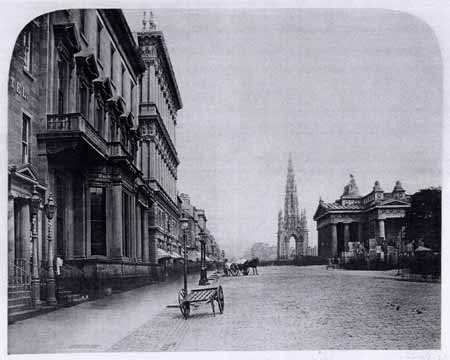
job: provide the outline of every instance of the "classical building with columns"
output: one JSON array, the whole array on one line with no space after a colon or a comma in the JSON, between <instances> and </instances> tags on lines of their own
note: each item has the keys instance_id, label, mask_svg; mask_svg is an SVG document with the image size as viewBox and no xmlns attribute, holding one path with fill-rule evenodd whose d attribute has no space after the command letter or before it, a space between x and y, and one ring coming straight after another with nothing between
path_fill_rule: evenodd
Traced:
<instances>
[{"instance_id":1,"label":"classical building with columns","mask_svg":"<svg viewBox=\"0 0 450 360\"><path fill-rule=\"evenodd\" d=\"M318 255L325 257L339 257L345 253L351 252L354 244L358 244L365 251L371 253L379 252L385 255L396 252L401 246L405 230L405 214L410 205L410 197L403 188L400 181L396 182L392 192L385 192L378 181L376 181L371 192L361 197L355 178L351 175L350 181L345 187L340 199L330 203L326 203L321 198L313 219L317 222L318 240Z\"/></svg>"},{"instance_id":2,"label":"classical building with columns","mask_svg":"<svg viewBox=\"0 0 450 360\"><path fill-rule=\"evenodd\" d=\"M158 280L162 275L157 262L157 248L179 249L178 224L179 213L176 192L176 169L179 162L175 147L176 114L182 105L175 78L162 33L155 30L152 20L139 34L136 41L121 9L72 9L48 13L30 22L21 32L15 45L10 67L8 93L8 295L9 314L18 316L46 304L71 302L121 289L138 286Z\"/></svg>"}]
</instances>

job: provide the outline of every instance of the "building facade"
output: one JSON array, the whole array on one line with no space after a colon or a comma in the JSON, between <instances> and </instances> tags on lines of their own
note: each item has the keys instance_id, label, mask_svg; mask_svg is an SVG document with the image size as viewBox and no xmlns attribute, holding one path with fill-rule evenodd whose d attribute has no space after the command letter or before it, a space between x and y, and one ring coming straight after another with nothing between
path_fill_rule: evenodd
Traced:
<instances>
[{"instance_id":1,"label":"building facade","mask_svg":"<svg viewBox=\"0 0 450 360\"><path fill-rule=\"evenodd\" d=\"M46 14L30 22L19 35L11 60L8 99L8 245L9 280L11 291L18 287L28 289L30 299L19 304L11 300L10 312L21 311L41 302L53 303L55 295L47 296L56 280L56 298L62 301L62 295L79 290L94 296L100 296L103 290L136 286L153 281L160 276L157 264L157 248L180 250L176 186L178 159L175 147L176 114L182 105L162 33L155 30L153 22L139 34L136 42L121 10L72 9ZM76 278L85 280L84 289L72 288Z\"/></svg>"},{"instance_id":2,"label":"building facade","mask_svg":"<svg viewBox=\"0 0 450 360\"><path fill-rule=\"evenodd\" d=\"M141 133L141 150L138 156L143 175L144 183L151 188L154 198L150 210L150 242L158 247L151 251L150 257L153 262L158 258L156 249L161 249L167 252L180 253L181 247L179 240L179 214L176 185L177 177L177 169L179 162L176 146L177 111L182 108L182 102L163 34L162 32L157 30L152 17L147 21L144 14L143 28L137 35L138 44L145 66L145 71L141 79L141 90L139 96L139 126Z\"/></svg>"},{"instance_id":3,"label":"building facade","mask_svg":"<svg viewBox=\"0 0 450 360\"><path fill-rule=\"evenodd\" d=\"M185 231L189 260L195 262L200 261L201 253L201 237L203 233L205 241L205 248L207 261L213 262L214 261L220 261L221 257L221 253L220 248L214 236L207 227L207 219L205 210L197 208L191 203L190 195L183 193L179 195L181 201L180 206L180 212L188 221L188 227ZM183 242L183 232L180 230L179 240L182 245Z\"/></svg>"},{"instance_id":4,"label":"building facade","mask_svg":"<svg viewBox=\"0 0 450 360\"><path fill-rule=\"evenodd\" d=\"M277 260L286 260L295 257L306 255L306 250L308 246L308 231L307 226L306 213L304 209L299 214L299 206L297 192L297 187L291 157L289 156L285 194L284 217L281 209L278 216L277 249ZM292 236L295 240L295 251L292 255L290 252L289 243Z\"/></svg>"},{"instance_id":5,"label":"building facade","mask_svg":"<svg viewBox=\"0 0 450 360\"><path fill-rule=\"evenodd\" d=\"M330 258L334 257L351 256L357 249L370 256L377 257L396 256L402 244L405 233L405 214L410 205L410 197L403 188L400 181L396 182L392 192L385 192L381 187L378 181L375 182L373 189L369 194L361 197L355 178L351 175L350 181L345 187L340 199L332 203L326 203L321 198L313 219L317 222L318 240L318 255Z\"/></svg>"}]
</instances>

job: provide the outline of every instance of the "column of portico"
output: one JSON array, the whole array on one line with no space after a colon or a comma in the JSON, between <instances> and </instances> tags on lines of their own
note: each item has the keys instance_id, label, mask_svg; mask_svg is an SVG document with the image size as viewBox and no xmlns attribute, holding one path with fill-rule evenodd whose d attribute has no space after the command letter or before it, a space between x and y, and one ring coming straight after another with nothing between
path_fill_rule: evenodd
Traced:
<instances>
[{"instance_id":1,"label":"column of portico","mask_svg":"<svg viewBox=\"0 0 450 360\"><path fill-rule=\"evenodd\" d=\"M27 201L23 201L21 205L20 212L20 230L21 252L20 257L25 260L25 264L24 268L27 273L30 273L30 268L31 246L32 246L31 239L31 228L30 209L30 205Z\"/></svg>"},{"instance_id":2,"label":"column of portico","mask_svg":"<svg viewBox=\"0 0 450 360\"><path fill-rule=\"evenodd\" d=\"M333 257L338 255L338 248L337 229L337 224L333 223L329 226L331 226L331 253Z\"/></svg>"},{"instance_id":3,"label":"column of portico","mask_svg":"<svg viewBox=\"0 0 450 360\"><path fill-rule=\"evenodd\" d=\"M379 230L379 237L383 238L384 240L385 238L385 224L383 219L379 219L381 220L378 220Z\"/></svg>"},{"instance_id":4,"label":"column of portico","mask_svg":"<svg viewBox=\"0 0 450 360\"><path fill-rule=\"evenodd\" d=\"M345 223L344 226L344 251L348 251L348 243L350 239L350 225L349 223Z\"/></svg>"},{"instance_id":5,"label":"column of portico","mask_svg":"<svg viewBox=\"0 0 450 360\"><path fill-rule=\"evenodd\" d=\"M122 258L122 188L120 184L114 184L112 188L112 233L111 256L114 258Z\"/></svg>"},{"instance_id":6,"label":"column of portico","mask_svg":"<svg viewBox=\"0 0 450 360\"><path fill-rule=\"evenodd\" d=\"M12 274L13 268L12 264L14 264L14 260L16 256L15 251L15 228L14 205L14 198L10 195L8 198L8 254L9 274Z\"/></svg>"}]
</instances>

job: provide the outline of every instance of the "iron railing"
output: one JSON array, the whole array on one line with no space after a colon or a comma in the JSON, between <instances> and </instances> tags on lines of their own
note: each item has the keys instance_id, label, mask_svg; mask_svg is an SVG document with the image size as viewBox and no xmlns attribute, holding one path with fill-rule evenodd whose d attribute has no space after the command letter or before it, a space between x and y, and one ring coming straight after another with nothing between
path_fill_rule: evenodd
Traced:
<instances>
[{"instance_id":1,"label":"iron railing","mask_svg":"<svg viewBox=\"0 0 450 360\"><path fill-rule=\"evenodd\" d=\"M27 261L26 259L16 258L13 262L9 261L9 269L8 284L13 285L31 284L31 275L26 269Z\"/></svg>"}]
</instances>

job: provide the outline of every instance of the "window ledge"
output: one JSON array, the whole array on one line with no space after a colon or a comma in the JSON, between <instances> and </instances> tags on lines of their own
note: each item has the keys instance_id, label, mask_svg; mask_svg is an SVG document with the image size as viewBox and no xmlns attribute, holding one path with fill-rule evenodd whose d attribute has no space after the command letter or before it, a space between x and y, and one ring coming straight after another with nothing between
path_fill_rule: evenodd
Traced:
<instances>
[{"instance_id":1,"label":"window ledge","mask_svg":"<svg viewBox=\"0 0 450 360\"><path fill-rule=\"evenodd\" d=\"M35 80L33 76L29 70L24 67L23 69L23 73L30 79L32 80L30 81L34 81Z\"/></svg>"}]
</instances>

